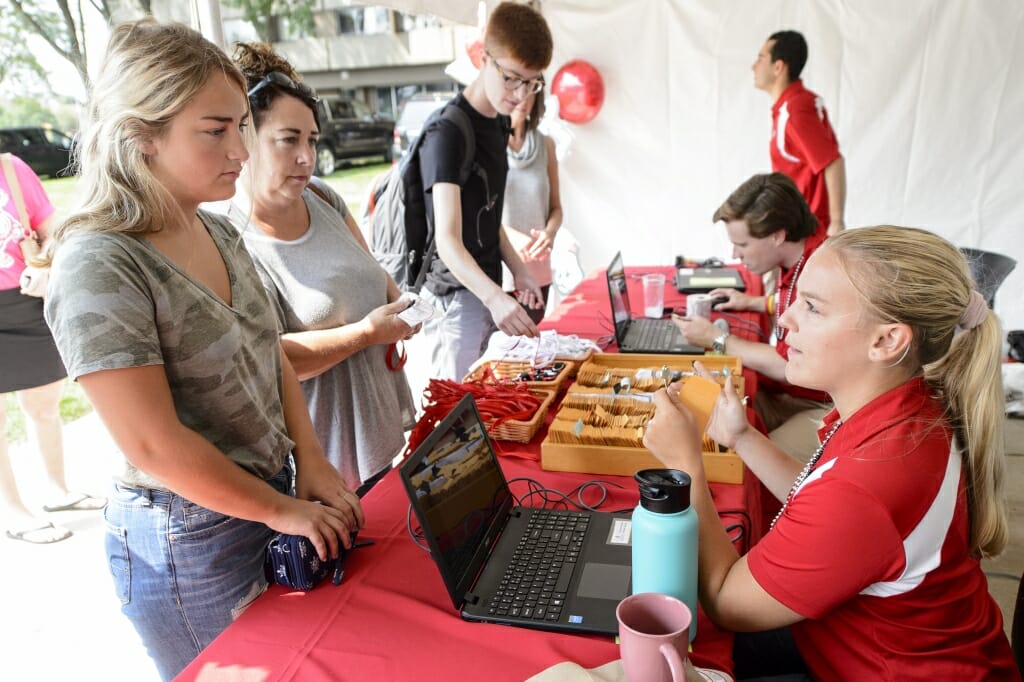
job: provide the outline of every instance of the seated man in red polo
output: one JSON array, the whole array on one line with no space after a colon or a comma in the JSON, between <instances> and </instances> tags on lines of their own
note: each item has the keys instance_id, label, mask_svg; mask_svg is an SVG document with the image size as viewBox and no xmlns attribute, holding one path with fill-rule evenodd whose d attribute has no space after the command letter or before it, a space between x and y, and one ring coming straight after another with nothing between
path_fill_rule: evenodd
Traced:
<instances>
[{"instance_id":1,"label":"seated man in red polo","mask_svg":"<svg viewBox=\"0 0 1024 682\"><path fill-rule=\"evenodd\" d=\"M796 300L797 282L802 266L825 238L816 230L818 222L793 181L782 173L756 174L739 186L715 212L712 220L724 222L730 240L734 246L733 253L751 272L760 275L780 267L777 289L768 296L750 296L733 289L715 289L710 295L726 297L726 301L714 306L718 311L750 311L766 313L773 321L774 344L750 341L731 335L704 318L672 317L688 342L741 358L744 366L757 371L760 376L754 408L763 420L772 440L789 454L806 461L818 445L817 429L831 405L829 396L822 392L789 384L785 378L788 349L786 330L777 324L779 316Z\"/></svg>"}]
</instances>

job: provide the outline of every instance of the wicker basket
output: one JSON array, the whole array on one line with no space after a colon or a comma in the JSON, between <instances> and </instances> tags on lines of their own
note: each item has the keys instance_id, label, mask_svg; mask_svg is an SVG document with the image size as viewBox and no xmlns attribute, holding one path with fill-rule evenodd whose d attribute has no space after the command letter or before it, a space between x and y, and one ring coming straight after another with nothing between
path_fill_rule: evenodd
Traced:
<instances>
[{"instance_id":1,"label":"wicker basket","mask_svg":"<svg viewBox=\"0 0 1024 682\"><path fill-rule=\"evenodd\" d=\"M492 428L490 421L487 425L488 431L491 437L497 440L511 441L521 443L529 443L537 433L544 423L548 411L557 393L555 390L531 389L530 393L542 399L532 418L528 421L506 420Z\"/></svg>"},{"instance_id":2,"label":"wicker basket","mask_svg":"<svg viewBox=\"0 0 1024 682\"><path fill-rule=\"evenodd\" d=\"M462 382L476 382L484 384L506 382L515 382L520 373L532 369L529 363L492 360L483 362L472 368ZM570 377L575 374L578 367L571 361L560 361L564 366L552 380L546 381L526 381L520 382L532 389L550 390L557 392Z\"/></svg>"}]
</instances>

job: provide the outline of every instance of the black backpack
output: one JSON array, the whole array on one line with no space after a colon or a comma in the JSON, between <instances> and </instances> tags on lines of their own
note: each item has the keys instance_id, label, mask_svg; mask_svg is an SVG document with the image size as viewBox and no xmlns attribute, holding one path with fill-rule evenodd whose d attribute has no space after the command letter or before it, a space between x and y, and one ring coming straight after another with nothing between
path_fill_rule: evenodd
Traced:
<instances>
[{"instance_id":1,"label":"black backpack","mask_svg":"<svg viewBox=\"0 0 1024 682\"><path fill-rule=\"evenodd\" d=\"M432 225L427 220L423 186L418 157L420 146L428 131L444 120L454 123L463 135L465 152L460 169L458 184L463 188L473 172L480 175L486 184L486 173L475 160L475 137L469 116L451 100L426 118L419 135L404 158L395 166L378 178L368 203L370 227L370 249L376 259L393 278L400 289L417 293L422 286L436 251L435 237Z\"/></svg>"}]
</instances>

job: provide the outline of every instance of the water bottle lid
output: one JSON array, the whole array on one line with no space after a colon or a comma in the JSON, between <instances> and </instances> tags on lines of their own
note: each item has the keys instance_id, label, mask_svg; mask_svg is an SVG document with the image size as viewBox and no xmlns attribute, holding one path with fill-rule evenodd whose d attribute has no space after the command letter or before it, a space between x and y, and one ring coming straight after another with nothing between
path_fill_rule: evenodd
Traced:
<instances>
[{"instance_id":1,"label":"water bottle lid","mask_svg":"<svg viewBox=\"0 0 1024 682\"><path fill-rule=\"evenodd\" d=\"M644 509L657 513L670 514L684 511L690 507L690 494L691 478L687 473L672 469L646 469L636 472L634 478L639 483L640 502Z\"/></svg>"}]
</instances>

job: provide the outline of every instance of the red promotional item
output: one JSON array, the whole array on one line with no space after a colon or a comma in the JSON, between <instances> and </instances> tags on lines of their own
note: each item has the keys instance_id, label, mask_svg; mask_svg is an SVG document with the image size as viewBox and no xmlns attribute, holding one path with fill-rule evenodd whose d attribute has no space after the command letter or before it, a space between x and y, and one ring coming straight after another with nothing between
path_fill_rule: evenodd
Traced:
<instances>
[{"instance_id":1,"label":"red promotional item","mask_svg":"<svg viewBox=\"0 0 1024 682\"><path fill-rule=\"evenodd\" d=\"M475 68L479 70L481 68L483 51L483 43L479 37L466 43L465 48L471 62Z\"/></svg>"},{"instance_id":2,"label":"red promotional item","mask_svg":"<svg viewBox=\"0 0 1024 682\"><path fill-rule=\"evenodd\" d=\"M572 60L561 67L555 75L551 85L551 92L559 99L559 117L572 123L585 123L593 119L599 112L604 101L605 91L603 79L595 67L583 60Z\"/></svg>"}]
</instances>

